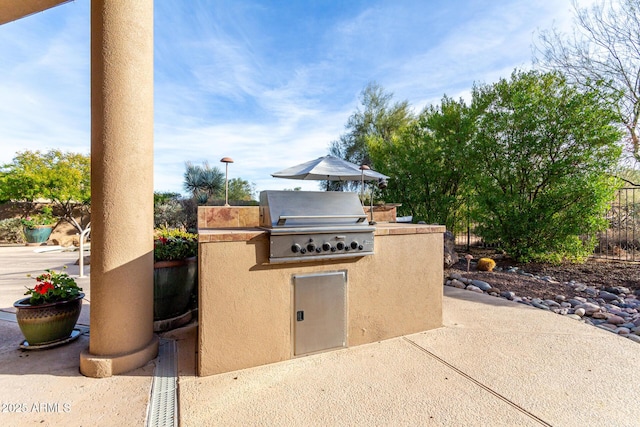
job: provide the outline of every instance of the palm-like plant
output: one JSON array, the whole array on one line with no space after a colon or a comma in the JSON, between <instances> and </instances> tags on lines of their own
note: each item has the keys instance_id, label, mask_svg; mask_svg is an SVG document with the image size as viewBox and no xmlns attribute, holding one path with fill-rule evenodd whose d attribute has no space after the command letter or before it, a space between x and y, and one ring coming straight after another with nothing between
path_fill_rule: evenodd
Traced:
<instances>
[{"instance_id":1,"label":"palm-like plant","mask_svg":"<svg viewBox=\"0 0 640 427\"><path fill-rule=\"evenodd\" d=\"M206 204L209 199L214 196L219 196L224 187L224 174L218 168L209 166L208 162L204 162L202 166L198 165L194 165L190 162L186 162L186 168L184 176L184 186L185 190L192 194L198 205Z\"/></svg>"},{"instance_id":2,"label":"palm-like plant","mask_svg":"<svg viewBox=\"0 0 640 427\"><path fill-rule=\"evenodd\" d=\"M224 174L217 168L211 168L206 162L201 171L201 184L202 188L209 196L220 195L224 188Z\"/></svg>"}]
</instances>

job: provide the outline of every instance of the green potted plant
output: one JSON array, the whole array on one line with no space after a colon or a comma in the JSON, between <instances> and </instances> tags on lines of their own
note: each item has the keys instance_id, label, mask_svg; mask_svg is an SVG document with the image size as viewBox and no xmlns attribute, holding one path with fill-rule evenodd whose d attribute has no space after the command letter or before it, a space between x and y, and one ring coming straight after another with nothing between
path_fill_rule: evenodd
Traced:
<instances>
[{"instance_id":1,"label":"green potted plant","mask_svg":"<svg viewBox=\"0 0 640 427\"><path fill-rule=\"evenodd\" d=\"M32 288L27 288L26 297L15 302L17 322L29 346L38 346L52 344L63 341L70 337L80 314L84 294L73 278L69 277L67 273L50 270L45 270L45 272L35 278L37 284Z\"/></svg>"},{"instance_id":2,"label":"green potted plant","mask_svg":"<svg viewBox=\"0 0 640 427\"><path fill-rule=\"evenodd\" d=\"M178 317L184 315L188 310L192 294L196 288L198 267L197 262L197 235L178 229L159 228L155 231L154 242L154 321L160 321Z\"/></svg>"},{"instance_id":3,"label":"green potted plant","mask_svg":"<svg viewBox=\"0 0 640 427\"><path fill-rule=\"evenodd\" d=\"M56 224L57 220L52 213L52 208L48 206L44 206L40 212L32 216L27 216L21 219L21 222L23 227L23 231L27 245L38 245L47 241L51 234L53 226Z\"/></svg>"}]
</instances>

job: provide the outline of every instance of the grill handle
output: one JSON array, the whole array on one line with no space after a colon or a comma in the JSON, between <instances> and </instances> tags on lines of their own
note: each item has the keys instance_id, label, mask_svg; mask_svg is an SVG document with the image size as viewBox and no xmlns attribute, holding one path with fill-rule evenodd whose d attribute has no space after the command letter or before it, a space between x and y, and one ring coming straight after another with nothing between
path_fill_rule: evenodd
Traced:
<instances>
[{"instance_id":1,"label":"grill handle","mask_svg":"<svg viewBox=\"0 0 640 427\"><path fill-rule=\"evenodd\" d=\"M284 226L287 220L310 219L314 220L325 219L357 219L356 223L361 223L367 219L367 215L307 215L287 216L283 215L279 217L277 224L279 226Z\"/></svg>"}]
</instances>

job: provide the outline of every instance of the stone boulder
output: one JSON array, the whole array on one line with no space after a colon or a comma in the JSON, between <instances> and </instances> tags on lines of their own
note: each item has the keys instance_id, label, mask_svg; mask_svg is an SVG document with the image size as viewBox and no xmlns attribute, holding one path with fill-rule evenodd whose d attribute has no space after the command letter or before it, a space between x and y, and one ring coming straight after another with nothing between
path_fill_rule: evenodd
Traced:
<instances>
[{"instance_id":1,"label":"stone boulder","mask_svg":"<svg viewBox=\"0 0 640 427\"><path fill-rule=\"evenodd\" d=\"M90 265L90 255L85 255L83 261L83 263L85 266ZM77 265L79 265L79 257L75 262L74 264Z\"/></svg>"}]
</instances>

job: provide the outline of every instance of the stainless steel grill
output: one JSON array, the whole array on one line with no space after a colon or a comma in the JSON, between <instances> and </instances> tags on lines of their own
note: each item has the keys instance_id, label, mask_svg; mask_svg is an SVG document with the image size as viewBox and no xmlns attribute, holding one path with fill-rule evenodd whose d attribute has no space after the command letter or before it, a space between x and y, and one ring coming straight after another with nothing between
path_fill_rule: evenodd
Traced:
<instances>
[{"instance_id":1,"label":"stainless steel grill","mask_svg":"<svg viewBox=\"0 0 640 427\"><path fill-rule=\"evenodd\" d=\"M356 193L345 192L262 191L260 195L260 226L270 231L270 263L282 263L358 257L374 254L374 227L369 225L366 215Z\"/></svg>"}]
</instances>

